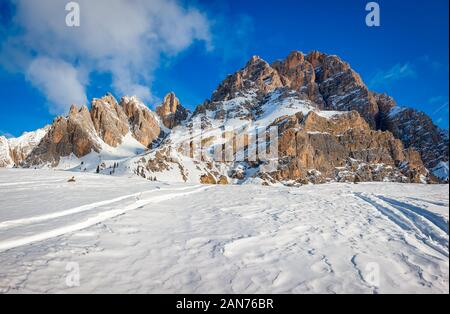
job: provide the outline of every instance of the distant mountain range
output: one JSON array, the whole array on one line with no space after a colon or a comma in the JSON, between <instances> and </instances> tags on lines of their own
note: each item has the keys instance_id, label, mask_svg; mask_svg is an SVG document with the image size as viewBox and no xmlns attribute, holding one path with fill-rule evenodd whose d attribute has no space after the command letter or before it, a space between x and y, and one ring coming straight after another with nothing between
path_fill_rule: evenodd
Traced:
<instances>
[{"instance_id":1,"label":"distant mountain range","mask_svg":"<svg viewBox=\"0 0 450 314\"><path fill-rule=\"evenodd\" d=\"M90 108L72 106L67 117L57 117L49 126L13 139L0 137L0 167L51 168L76 171L94 172L111 175L137 175L150 180L197 182L212 184L243 184L252 183L268 185L281 184L294 186L308 183L382 181L425 183L448 182L448 162L449 150L448 131L439 129L425 113L409 108L399 107L390 96L370 91L356 72L339 57L315 51L306 55L295 50L284 59L270 64L254 55L242 69L226 78L206 101L191 112L184 108L174 93L169 93L154 112L135 97L124 97L118 101L110 94L92 101ZM276 136L270 135L271 130L277 130Z\"/></svg>"}]
</instances>

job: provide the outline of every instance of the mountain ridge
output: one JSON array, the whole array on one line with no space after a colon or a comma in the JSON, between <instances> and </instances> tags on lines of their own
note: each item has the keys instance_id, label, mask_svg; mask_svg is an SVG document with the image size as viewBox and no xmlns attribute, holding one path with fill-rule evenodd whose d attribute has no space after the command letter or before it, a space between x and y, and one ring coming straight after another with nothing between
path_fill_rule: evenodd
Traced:
<instances>
[{"instance_id":1,"label":"mountain ridge","mask_svg":"<svg viewBox=\"0 0 450 314\"><path fill-rule=\"evenodd\" d=\"M58 168L61 158L80 162L79 171L98 171L113 174L133 172L147 178L165 180L163 173L179 171L178 181L191 180L204 183L241 183L256 182L266 184L298 184L334 181L373 181L392 180L402 182L436 182L437 178L429 171L446 164L448 169L448 134L436 127L427 115L411 108L401 110L390 96L370 91L357 72L337 56L314 51L306 55L294 50L285 59L269 63L254 55L242 69L226 77L208 99L191 113L182 106L175 93L170 92L153 112L135 97L122 97L119 102L110 94L92 101L91 108L72 106L67 117L57 117L38 144L33 145L28 153L12 162L11 149L6 146L7 139L0 140L0 167L10 166L37 167L48 166ZM279 169L273 173L261 172L258 167L263 166L262 160L235 162L195 159L192 153L182 157L180 148L173 143L182 142L191 148L193 128L200 126L202 134L221 128L240 128L248 130L251 123L263 127L276 126L283 132L278 136L280 158ZM200 151L206 152L227 144L221 137L211 136L202 145ZM103 156L102 151L111 151L115 166L112 172ZM122 145L135 152L127 156L114 157L114 149L123 149ZM98 154L90 167L86 167L87 162L80 159L91 154ZM248 139L241 148L247 153L251 148ZM448 170L446 176L439 173L441 181L448 180ZM231 143L236 149L236 135ZM318 125L311 129L311 121ZM185 173L190 166L190 174Z\"/></svg>"}]
</instances>

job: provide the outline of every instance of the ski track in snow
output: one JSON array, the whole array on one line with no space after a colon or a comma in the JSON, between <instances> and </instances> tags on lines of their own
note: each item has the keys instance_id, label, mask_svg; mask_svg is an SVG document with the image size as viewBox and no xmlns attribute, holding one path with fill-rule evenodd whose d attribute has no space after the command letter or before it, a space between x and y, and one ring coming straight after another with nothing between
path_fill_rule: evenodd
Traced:
<instances>
[{"instance_id":1,"label":"ski track in snow","mask_svg":"<svg viewBox=\"0 0 450 314\"><path fill-rule=\"evenodd\" d=\"M113 293L403 293L448 293L449 276L448 243L448 186L434 186L375 183L361 184L330 184L297 188L248 186L207 186L157 183L131 179L94 175L76 174L77 182L74 186L64 182L71 173L44 171L33 172L8 170L0 172L0 184L7 183L12 174L29 186L24 202L19 184L0 188L0 292L7 293ZM76 262L80 270L80 286L66 285L67 264ZM379 268L379 284L372 283L371 264ZM10 214L3 209L21 209L17 202L21 200L22 210ZM52 203L52 195L60 197Z\"/></svg>"},{"instance_id":2,"label":"ski track in snow","mask_svg":"<svg viewBox=\"0 0 450 314\"><path fill-rule=\"evenodd\" d=\"M186 188L155 190L164 192L167 191L173 192L158 196L140 200L146 193L156 191L151 191L130 195L107 201L98 202L93 204L87 205L48 215L28 218L27 219L5 222L3 226L0 224L0 228L5 226L17 225L25 223L29 223L38 222L61 217L76 213L78 213L104 205L114 203L133 196L136 197L136 201L130 205L123 208L112 209L107 211L102 212L96 215L78 223L66 225L66 226L30 236L11 240L0 241L0 252L39 241L45 240L79 230L84 229L120 215L124 214L129 211L140 208L151 203L157 203L174 198L188 195L204 191L207 187L198 187L190 192L176 193L172 193L181 190L186 190Z\"/></svg>"},{"instance_id":3,"label":"ski track in snow","mask_svg":"<svg viewBox=\"0 0 450 314\"><path fill-rule=\"evenodd\" d=\"M364 196L363 193L357 193L356 195L373 206L401 228L406 231L413 232L416 237L423 242L447 257L449 256L448 222L443 218L424 209L389 198L381 196Z\"/></svg>"}]
</instances>

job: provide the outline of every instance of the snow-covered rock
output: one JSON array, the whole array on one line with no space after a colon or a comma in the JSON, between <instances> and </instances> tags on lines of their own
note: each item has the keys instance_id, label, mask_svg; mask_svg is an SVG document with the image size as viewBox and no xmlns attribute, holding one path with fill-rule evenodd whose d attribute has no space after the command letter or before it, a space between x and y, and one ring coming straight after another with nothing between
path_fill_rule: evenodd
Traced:
<instances>
[{"instance_id":1,"label":"snow-covered rock","mask_svg":"<svg viewBox=\"0 0 450 314\"><path fill-rule=\"evenodd\" d=\"M447 162L440 161L432 170L433 174L437 177L444 181L449 181L449 164L448 160Z\"/></svg>"},{"instance_id":2,"label":"snow-covered rock","mask_svg":"<svg viewBox=\"0 0 450 314\"><path fill-rule=\"evenodd\" d=\"M133 173L149 179L211 183L218 182L236 183L261 182L265 184L322 182L355 180L362 181L434 182L437 178L429 173L441 174L434 170L441 162L448 163L448 134L438 129L426 114L398 106L390 96L370 91L356 72L339 57L314 51L306 55L294 50L286 59L270 64L257 56L252 57L243 68L227 77L204 103L198 106L192 115L183 107L174 93L169 93L154 113L135 96L125 96L119 102L110 94L92 101L91 109L72 107L68 116L57 118L40 143L31 145L21 156L25 166L47 166L115 174ZM268 171L267 166L273 162L252 156L254 152L264 155L263 145L274 146L278 153L278 169ZM265 137L260 131L276 127L284 132L264 143L253 139ZM4 147L3 164L10 163ZM14 160L15 154L10 151L10 157ZM112 163L114 171L108 169Z\"/></svg>"},{"instance_id":3,"label":"snow-covered rock","mask_svg":"<svg viewBox=\"0 0 450 314\"><path fill-rule=\"evenodd\" d=\"M0 167L10 167L14 165L14 162L11 157L10 152L9 142L7 138L3 136L0 136Z\"/></svg>"}]
</instances>

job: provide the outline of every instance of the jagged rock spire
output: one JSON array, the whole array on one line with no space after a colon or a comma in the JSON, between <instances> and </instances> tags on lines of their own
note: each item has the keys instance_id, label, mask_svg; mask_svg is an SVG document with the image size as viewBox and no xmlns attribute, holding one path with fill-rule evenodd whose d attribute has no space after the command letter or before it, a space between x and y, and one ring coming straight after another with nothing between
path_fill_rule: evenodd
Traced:
<instances>
[{"instance_id":1,"label":"jagged rock spire","mask_svg":"<svg viewBox=\"0 0 450 314\"><path fill-rule=\"evenodd\" d=\"M189 113L181 104L179 100L173 92L169 92L165 97L161 105L157 107L156 112L160 117L165 127L171 129L177 126L188 117Z\"/></svg>"}]
</instances>

